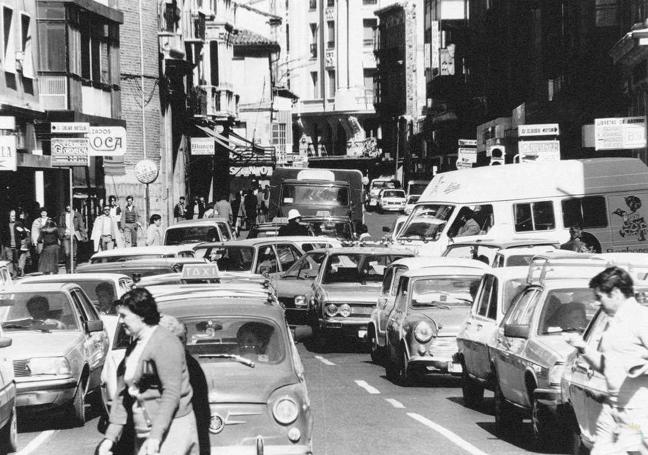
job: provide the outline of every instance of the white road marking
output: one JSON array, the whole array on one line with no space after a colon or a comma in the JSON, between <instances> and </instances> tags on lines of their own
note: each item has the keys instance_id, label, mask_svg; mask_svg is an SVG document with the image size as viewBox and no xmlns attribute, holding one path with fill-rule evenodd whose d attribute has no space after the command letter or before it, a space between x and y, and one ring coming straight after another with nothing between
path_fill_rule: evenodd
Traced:
<instances>
[{"instance_id":1,"label":"white road marking","mask_svg":"<svg viewBox=\"0 0 648 455\"><path fill-rule=\"evenodd\" d=\"M318 355L314 356L314 357L326 365L329 365L332 366L336 364L332 362L321 356Z\"/></svg>"},{"instance_id":2,"label":"white road marking","mask_svg":"<svg viewBox=\"0 0 648 455\"><path fill-rule=\"evenodd\" d=\"M355 380L355 383L359 386L364 389L370 394L380 394L380 391L374 387L368 384L366 381L362 380Z\"/></svg>"},{"instance_id":3,"label":"white road marking","mask_svg":"<svg viewBox=\"0 0 648 455\"><path fill-rule=\"evenodd\" d=\"M386 401L391 404L394 408L401 409L405 408L405 406L400 402L395 399L391 398L387 398Z\"/></svg>"},{"instance_id":4,"label":"white road marking","mask_svg":"<svg viewBox=\"0 0 648 455\"><path fill-rule=\"evenodd\" d=\"M438 424L416 413L407 413L408 416L421 423L442 435L458 446L465 450L473 455L487 455L487 454L449 430Z\"/></svg>"},{"instance_id":5,"label":"white road marking","mask_svg":"<svg viewBox=\"0 0 648 455\"><path fill-rule=\"evenodd\" d=\"M48 439L60 430L48 430L42 432L28 443L24 448L16 453L16 455L28 455L32 453Z\"/></svg>"}]
</instances>

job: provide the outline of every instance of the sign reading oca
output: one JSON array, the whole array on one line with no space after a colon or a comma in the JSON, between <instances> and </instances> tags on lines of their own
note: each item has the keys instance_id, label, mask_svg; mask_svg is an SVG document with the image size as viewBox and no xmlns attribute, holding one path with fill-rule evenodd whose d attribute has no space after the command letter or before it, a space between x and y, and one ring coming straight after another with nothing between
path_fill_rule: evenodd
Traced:
<instances>
[{"instance_id":1,"label":"sign reading oca","mask_svg":"<svg viewBox=\"0 0 648 455\"><path fill-rule=\"evenodd\" d=\"M88 156L121 156L125 154L127 148L126 143L126 131L124 127L103 127L90 127L90 131L88 135L89 147Z\"/></svg>"}]
</instances>

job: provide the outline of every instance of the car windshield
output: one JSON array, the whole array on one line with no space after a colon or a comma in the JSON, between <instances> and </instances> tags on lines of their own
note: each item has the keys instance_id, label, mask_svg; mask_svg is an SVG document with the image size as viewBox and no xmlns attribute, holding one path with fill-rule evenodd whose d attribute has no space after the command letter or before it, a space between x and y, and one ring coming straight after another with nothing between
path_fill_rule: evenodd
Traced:
<instances>
[{"instance_id":1,"label":"car windshield","mask_svg":"<svg viewBox=\"0 0 648 455\"><path fill-rule=\"evenodd\" d=\"M258 365L280 363L285 357L285 348L280 329L273 321L248 317L233 317L207 316L196 318L184 318L180 315L176 315L187 327L187 351L202 363L221 362L225 361L236 362L238 356L251 361Z\"/></svg>"},{"instance_id":2,"label":"car windshield","mask_svg":"<svg viewBox=\"0 0 648 455\"><path fill-rule=\"evenodd\" d=\"M85 292L95 306L99 303L100 299L104 302L110 302L107 304L112 304L116 298L115 285L110 281L98 279L94 280L91 279L87 280L74 280L74 283L81 287ZM60 281L48 280L47 283L64 283L71 282L71 279L66 279L66 275L61 275ZM29 281L30 284L44 283L46 281Z\"/></svg>"},{"instance_id":3,"label":"car windshield","mask_svg":"<svg viewBox=\"0 0 648 455\"><path fill-rule=\"evenodd\" d=\"M394 260L401 258L390 255L348 254L333 254L328 260L322 281L323 284L338 283L351 283L382 282L383 275L386 267Z\"/></svg>"},{"instance_id":4,"label":"car windshield","mask_svg":"<svg viewBox=\"0 0 648 455\"><path fill-rule=\"evenodd\" d=\"M398 236L398 240L403 240L420 239L428 241L436 241L445 227L454 210L455 205L435 204L426 204L417 206L409 219L409 223L403 228Z\"/></svg>"},{"instance_id":5,"label":"car windshield","mask_svg":"<svg viewBox=\"0 0 648 455\"><path fill-rule=\"evenodd\" d=\"M211 262L216 262L220 271L248 271L252 269L254 254L254 247L230 246L224 246L220 246L204 248L200 248L196 250L196 256L207 259Z\"/></svg>"},{"instance_id":6,"label":"car windshield","mask_svg":"<svg viewBox=\"0 0 648 455\"><path fill-rule=\"evenodd\" d=\"M188 226L186 227L172 227L167 229L165 236L165 245L175 245L191 243L208 242L217 242L222 240L219 235L218 230L215 226Z\"/></svg>"},{"instance_id":7,"label":"car windshield","mask_svg":"<svg viewBox=\"0 0 648 455\"><path fill-rule=\"evenodd\" d=\"M292 184L283 186L282 205L294 205L292 204L309 205L341 206L345 207L349 205L348 187L328 186L310 186L304 185Z\"/></svg>"},{"instance_id":8,"label":"car windshield","mask_svg":"<svg viewBox=\"0 0 648 455\"><path fill-rule=\"evenodd\" d=\"M536 254L521 254L517 255L513 255L509 256L506 260L506 267L517 266L528 266L535 255Z\"/></svg>"},{"instance_id":9,"label":"car windshield","mask_svg":"<svg viewBox=\"0 0 648 455\"><path fill-rule=\"evenodd\" d=\"M32 330L44 332L68 330L78 330L78 324L69 300L66 294L61 292L45 292L41 293L27 292L7 293L0 294L0 320L3 330L8 331Z\"/></svg>"},{"instance_id":10,"label":"car windshield","mask_svg":"<svg viewBox=\"0 0 648 455\"><path fill-rule=\"evenodd\" d=\"M403 198L406 196L405 195L404 191L400 190L387 190L382 192L384 198L385 197Z\"/></svg>"},{"instance_id":11,"label":"car windshield","mask_svg":"<svg viewBox=\"0 0 648 455\"><path fill-rule=\"evenodd\" d=\"M324 236L336 238L343 240L353 240L353 230L350 222L340 221L308 221L310 228L314 235L319 236Z\"/></svg>"},{"instance_id":12,"label":"car windshield","mask_svg":"<svg viewBox=\"0 0 648 455\"><path fill-rule=\"evenodd\" d=\"M547 335L566 332L583 333L589 322L595 313L599 306L590 288L572 288L570 289L559 289L550 291L545 300L541 315L538 330L538 335Z\"/></svg>"},{"instance_id":13,"label":"car windshield","mask_svg":"<svg viewBox=\"0 0 648 455\"><path fill-rule=\"evenodd\" d=\"M457 307L470 307L472 303L472 298L470 292L471 286L476 286L481 279L481 275L458 275L456 276L439 276L432 278L417 279L413 284L411 298L411 306L415 308L420 307L438 306Z\"/></svg>"}]
</instances>

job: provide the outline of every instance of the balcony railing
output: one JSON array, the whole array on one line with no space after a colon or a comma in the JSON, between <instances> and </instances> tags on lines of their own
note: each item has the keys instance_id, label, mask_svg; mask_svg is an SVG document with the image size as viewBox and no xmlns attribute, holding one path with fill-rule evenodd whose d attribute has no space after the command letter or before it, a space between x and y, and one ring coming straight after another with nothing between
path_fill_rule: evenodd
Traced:
<instances>
[{"instance_id":1,"label":"balcony railing","mask_svg":"<svg viewBox=\"0 0 648 455\"><path fill-rule=\"evenodd\" d=\"M311 43L310 46L310 57L313 58L317 58L317 43Z\"/></svg>"}]
</instances>

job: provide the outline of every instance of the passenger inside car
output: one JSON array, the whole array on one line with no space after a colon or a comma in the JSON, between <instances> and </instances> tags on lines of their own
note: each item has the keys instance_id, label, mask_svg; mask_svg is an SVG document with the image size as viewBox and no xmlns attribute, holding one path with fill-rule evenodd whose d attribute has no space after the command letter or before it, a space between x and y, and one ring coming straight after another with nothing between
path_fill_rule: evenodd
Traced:
<instances>
[{"instance_id":1,"label":"passenger inside car","mask_svg":"<svg viewBox=\"0 0 648 455\"><path fill-rule=\"evenodd\" d=\"M66 328L65 324L58 320L59 314L51 314L48 300L43 296L38 295L30 298L27 302L26 307L32 320L30 322L32 326L52 326L56 329L62 330Z\"/></svg>"},{"instance_id":2,"label":"passenger inside car","mask_svg":"<svg viewBox=\"0 0 648 455\"><path fill-rule=\"evenodd\" d=\"M116 314L115 308L113 304L115 300L114 290L112 284L108 282L102 282L97 285L95 289L95 293L97 297L98 302L97 309L101 314Z\"/></svg>"},{"instance_id":3,"label":"passenger inside car","mask_svg":"<svg viewBox=\"0 0 648 455\"><path fill-rule=\"evenodd\" d=\"M584 304L580 302L571 302L571 303L560 305L548 319L545 326L547 332L551 332L556 327L560 329L560 331L574 331L581 332L586 328L587 324L586 309Z\"/></svg>"},{"instance_id":4,"label":"passenger inside car","mask_svg":"<svg viewBox=\"0 0 648 455\"><path fill-rule=\"evenodd\" d=\"M265 324L257 322L247 322L240 326L237 332L237 341L239 345L239 353L242 355L265 355L273 328Z\"/></svg>"}]
</instances>

